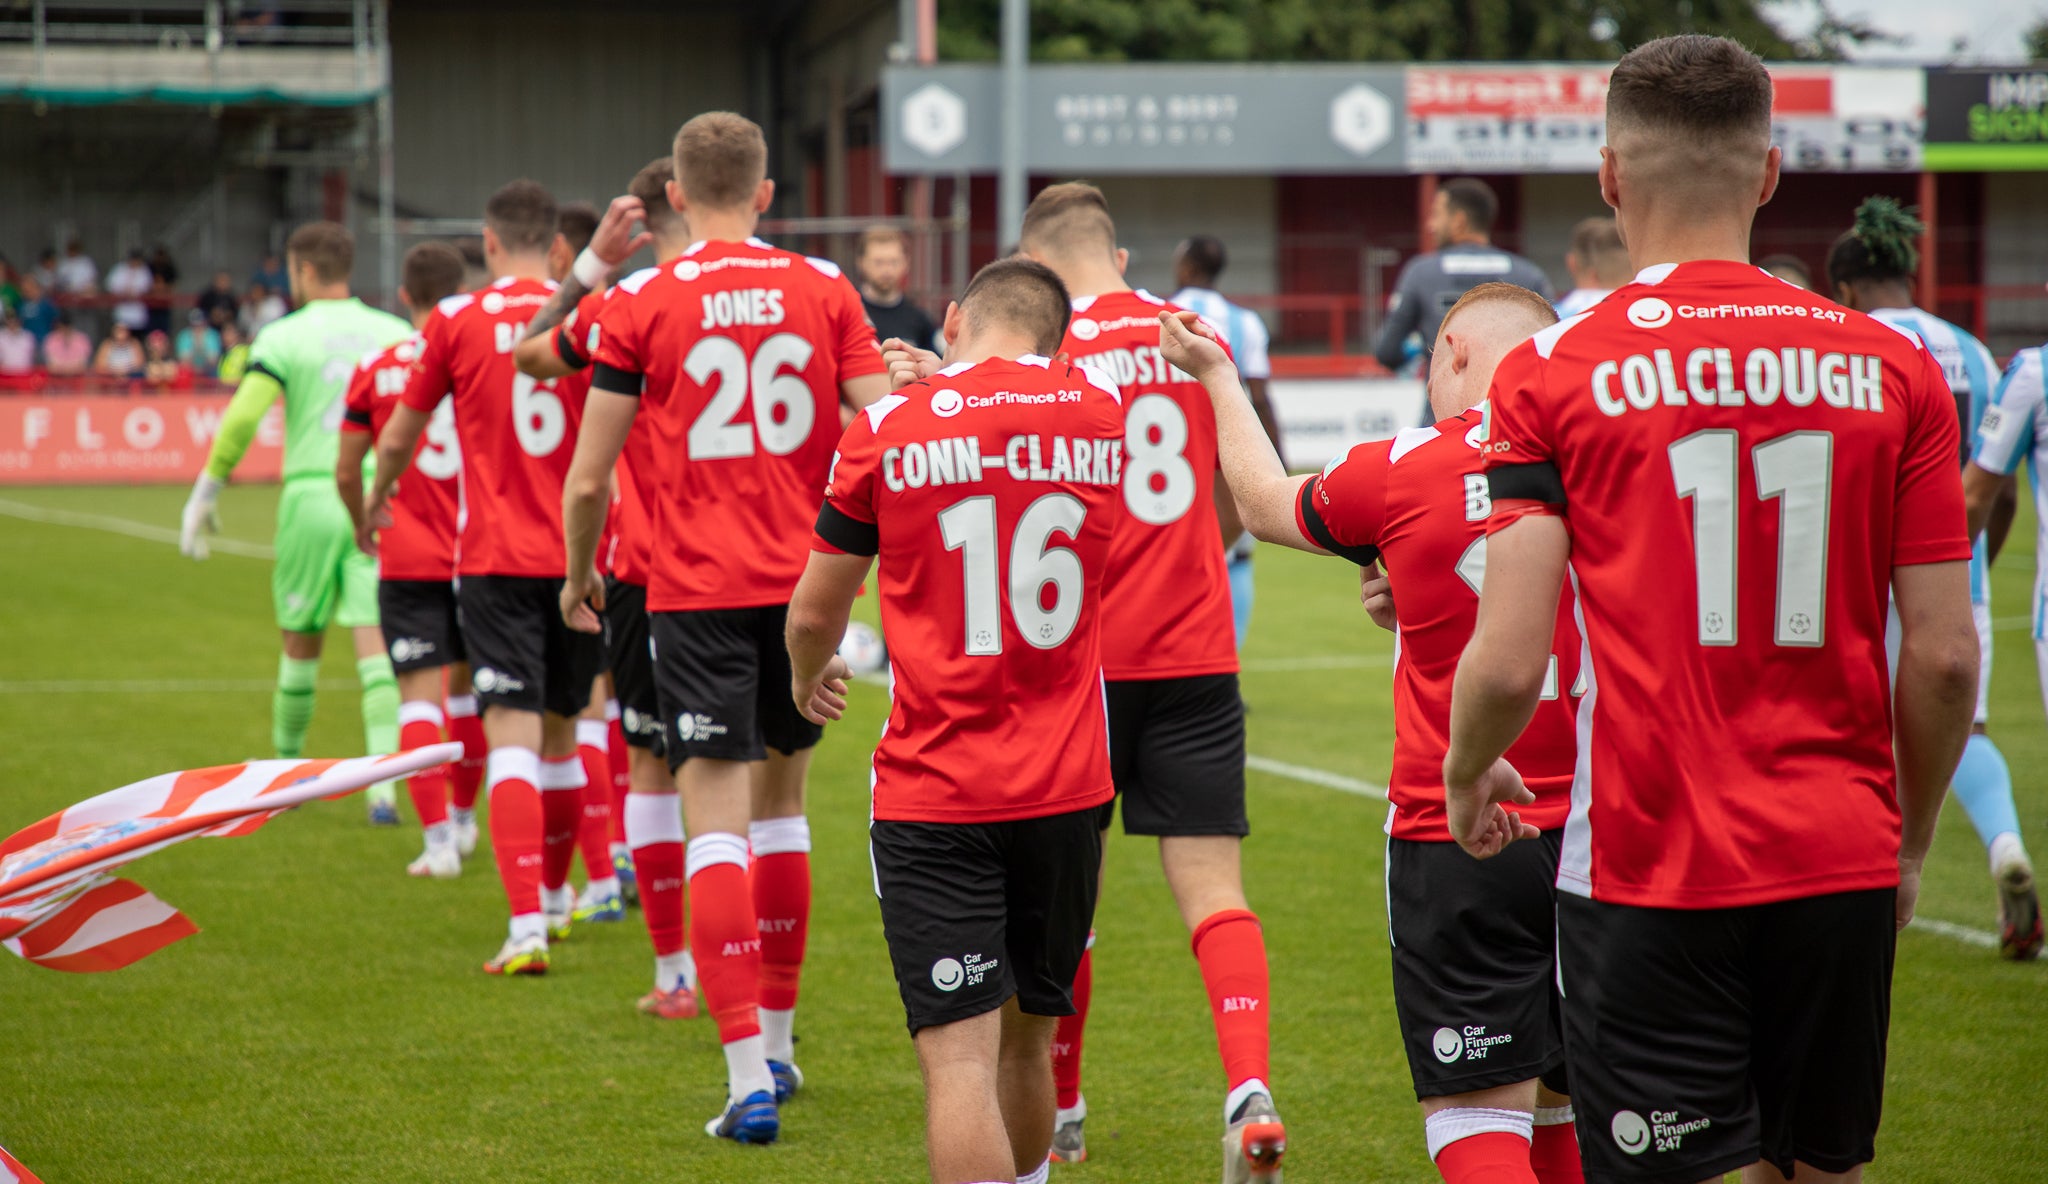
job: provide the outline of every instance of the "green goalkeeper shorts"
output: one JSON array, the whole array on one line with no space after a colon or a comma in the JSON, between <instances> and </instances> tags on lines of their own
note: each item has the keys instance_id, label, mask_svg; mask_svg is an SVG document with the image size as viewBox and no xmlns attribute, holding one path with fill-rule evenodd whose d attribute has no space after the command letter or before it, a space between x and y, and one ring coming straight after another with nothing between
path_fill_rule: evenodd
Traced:
<instances>
[{"instance_id":1,"label":"green goalkeeper shorts","mask_svg":"<svg viewBox=\"0 0 2048 1184\"><path fill-rule=\"evenodd\" d=\"M311 478L285 483L278 509L272 588L277 623L282 630L299 633L323 633L333 622L350 628L379 625L377 597L378 575L375 561L356 548L352 522L331 481Z\"/></svg>"}]
</instances>

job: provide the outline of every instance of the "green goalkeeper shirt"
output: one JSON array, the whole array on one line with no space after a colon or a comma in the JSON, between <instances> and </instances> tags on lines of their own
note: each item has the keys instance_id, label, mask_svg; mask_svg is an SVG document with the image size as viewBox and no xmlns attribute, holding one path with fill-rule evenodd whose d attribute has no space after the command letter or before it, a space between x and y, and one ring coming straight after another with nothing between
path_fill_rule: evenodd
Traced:
<instances>
[{"instance_id":1,"label":"green goalkeeper shirt","mask_svg":"<svg viewBox=\"0 0 2048 1184\"><path fill-rule=\"evenodd\" d=\"M224 415L206 467L209 474L224 483L253 440L260 420L281 392L285 403L285 440L282 477L287 481L316 477L332 480L338 459L338 436L347 384L359 360L414 332L409 322L351 298L314 300L262 329L251 348L248 371Z\"/></svg>"}]
</instances>

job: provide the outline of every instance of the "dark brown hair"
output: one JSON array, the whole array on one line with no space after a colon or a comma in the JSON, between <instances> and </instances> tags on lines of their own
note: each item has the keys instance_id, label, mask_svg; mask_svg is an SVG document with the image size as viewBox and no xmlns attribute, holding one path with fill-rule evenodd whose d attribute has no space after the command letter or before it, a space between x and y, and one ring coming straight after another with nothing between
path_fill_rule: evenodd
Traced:
<instances>
[{"instance_id":1,"label":"dark brown hair","mask_svg":"<svg viewBox=\"0 0 2048 1184\"><path fill-rule=\"evenodd\" d=\"M1033 336L1037 352L1049 356L1057 351L1064 336L1072 305L1068 290L1055 272L1038 262L1021 258L1007 258L988 264L977 273L960 299L962 314L977 326L1008 329Z\"/></svg>"},{"instance_id":2,"label":"dark brown hair","mask_svg":"<svg viewBox=\"0 0 2048 1184\"><path fill-rule=\"evenodd\" d=\"M438 241L417 243L407 251L402 264L402 288L411 306L416 309L426 309L461 290L466 268L462 255L452 245Z\"/></svg>"},{"instance_id":3,"label":"dark brown hair","mask_svg":"<svg viewBox=\"0 0 2048 1184\"><path fill-rule=\"evenodd\" d=\"M600 220L598 212L591 203L584 201L573 201L560 206L557 217L556 231L565 241L572 252L579 252L589 245Z\"/></svg>"},{"instance_id":4,"label":"dark brown hair","mask_svg":"<svg viewBox=\"0 0 2048 1184\"><path fill-rule=\"evenodd\" d=\"M287 241L287 255L294 260L311 263L320 282L330 284L348 280L353 267L353 241L350 232L343 226L335 222L320 221L305 224L295 229Z\"/></svg>"},{"instance_id":5,"label":"dark brown hair","mask_svg":"<svg viewBox=\"0 0 2048 1184\"><path fill-rule=\"evenodd\" d=\"M1611 140L1617 127L1642 127L1656 132L1696 138L1754 137L1769 141L1773 91L1770 75L1757 55L1728 38L1687 33L1646 42L1623 57L1612 70L1607 97L1607 121Z\"/></svg>"},{"instance_id":6,"label":"dark brown hair","mask_svg":"<svg viewBox=\"0 0 2048 1184\"><path fill-rule=\"evenodd\" d=\"M485 222L509 252L532 252L545 250L557 230L558 212L555 200L546 188L534 181L521 179L506 183L488 199L485 209Z\"/></svg>"},{"instance_id":7,"label":"dark brown hair","mask_svg":"<svg viewBox=\"0 0 2048 1184\"><path fill-rule=\"evenodd\" d=\"M1463 213L1471 230L1480 234L1489 234L1498 218L1499 206L1498 198L1491 186L1476 178L1460 177L1444 182L1439 191L1451 211Z\"/></svg>"},{"instance_id":8,"label":"dark brown hair","mask_svg":"<svg viewBox=\"0 0 2048 1184\"><path fill-rule=\"evenodd\" d=\"M759 125L735 113L719 111L701 114L684 123L673 143L674 168L688 202L716 209L729 209L749 204L766 173L767 146Z\"/></svg>"},{"instance_id":9,"label":"dark brown hair","mask_svg":"<svg viewBox=\"0 0 2048 1184\"><path fill-rule=\"evenodd\" d=\"M1105 195L1092 184L1077 181L1052 185L1039 192L1027 208L1022 221L1019 250L1035 254L1069 255L1094 240L1106 253L1116 250L1116 232Z\"/></svg>"},{"instance_id":10,"label":"dark brown hair","mask_svg":"<svg viewBox=\"0 0 2048 1184\"><path fill-rule=\"evenodd\" d=\"M628 186L628 194L640 200L644 209L643 221L650 233L668 234L679 221L681 216L670 203L666 188L674 176L673 156L664 155L648 162L634 176Z\"/></svg>"}]
</instances>

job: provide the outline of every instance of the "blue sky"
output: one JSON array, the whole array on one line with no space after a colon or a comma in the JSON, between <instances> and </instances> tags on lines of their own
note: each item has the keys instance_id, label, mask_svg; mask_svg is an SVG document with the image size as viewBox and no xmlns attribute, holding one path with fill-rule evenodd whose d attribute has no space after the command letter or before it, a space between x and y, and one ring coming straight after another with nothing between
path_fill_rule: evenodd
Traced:
<instances>
[{"instance_id":1,"label":"blue sky","mask_svg":"<svg viewBox=\"0 0 2048 1184\"><path fill-rule=\"evenodd\" d=\"M1861 56L1872 59L1905 59L1921 62L1949 61L1951 44L1959 37L1968 41L1963 60L2001 62L2024 60L2020 37L2026 28L2048 13L2048 1L2031 0L1833 0L1837 13L1865 18L1884 29L1910 38L1906 45L1876 47ZM1812 24L1812 8L1795 0L1780 0L1771 6L1781 10L1787 27L1796 30Z\"/></svg>"}]
</instances>

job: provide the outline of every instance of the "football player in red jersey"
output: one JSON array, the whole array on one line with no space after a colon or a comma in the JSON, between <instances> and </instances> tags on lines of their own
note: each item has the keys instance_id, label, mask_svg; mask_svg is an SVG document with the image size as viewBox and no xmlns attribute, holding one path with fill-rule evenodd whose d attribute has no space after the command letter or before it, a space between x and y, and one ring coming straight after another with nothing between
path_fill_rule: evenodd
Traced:
<instances>
[{"instance_id":1,"label":"football player in red jersey","mask_svg":"<svg viewBox=\"0 0 2048 1184\"><path fill-rule=\"evenodd\" d=\"M574 725L602 659L601 642L564 626L555 607L562 578L559 499L582 409L574 391L518 374L511 358L525 320L550 300L546 250L556 232L557 206L544 188L530 181L513 181L496 192L485 205L485 256L495 280L481 291L444 300L422 329L422 353L377 447L378 469L368 512L379 529L390 523L386 503L435 407L451 397L464 461L464 514L457 555L458 599L475 689L485 708L492 845L512 914L508 940L485 969L500 974L545 973L549 937L566 934L573 899L565 879L585 775L577 755Z\"/></svg>"},{"instance_id":2,"label":"football player in red jersey","mask_svg":"<svg viewBox=\"0 0 2048 1184\"><path fill-rule=\"evenodd\" d=\"M1746 262L1752 221L1778 180L1770 76L1754 55L1727 39L1690 35L1652 41L1623 57L1611 74L1600 182L1639 272L1633 284L1512 351L1495 372L1483 442L1490 500L1488 568L1475 634L1458 668L1444 776L1451 833L1474 855L1493 856L1534 830L1511 811L1532 796L1505 754L1541 701L1560 586L1569 570L1590 678L1578 712L1580 750L1560 857L1557 933L1568 1068L1589 1179L1710 1180L1743 1168L1747 1179L1856 1180L1872 1155L1881 1108L1895 930L1910 919L1941 799L1973 724L1977 665L1954 404L1937 362L1917 339L1771 277ZM1903 625L1894 680L1886 674L1886 588Z\"/></svg>"},{"instance_id":3,"label":"football player in red jersey","mask_svg":"<svg viewBox=\"0 0 2048 1184\"><path fill-rule=\"evenodd\" d=\"M560 615L580 630L598 631L605 590L593 563L615 464L642 409L652 422L651 472L635 474L649 488L653 547L647 599L666 757L680 789L690 837L686 846L691 946L705 1003L717 1021L728 1064L728 1103L706 1132L749 1143L771 1142L780 1132L776 1103L800 1086L791 1030L809 913L809 830L803 812L805 774L822 729L799 714L782 689L789 673L783 626L828 474L842 401L863 407L886 392L883 364L854 288L834 264L774 248L752 234L773 195L760 128L737 114L714 112L693 118L677 134L669 196L697 241L670 264L628 277L598 313L590 414L563 503L570 575L560 594Z\"/></svg>"},{"instance_id":4,"label":"football player in red jersey","mask_svg":"<svg viewBox=\"0 0 2048 1184\"><path fill-rule=\"evenodd\" d=\"M400 690L400 748L405 751L441 742L446 724L443 678L448 696L469 695L469 671L457 617L453 584L455 539L460 490L461 455L450 410L439 410L420 441L412 464L417 479L391 501L393 525L373 541L363 511L363 463L397 403L421 348L417 334L364 358L346 391L336 476L340 495L355 523L358 539L379 561L379 604L385 639ZM425 833L425 850L407 868L410 875L453 879L475 841L473 814L463 834L449 818L448 771L438 768L408 777L408 791ZM417 330L440 302L460 290L464 267L460 254L446 243L428 242L414 245L403 259L400 298Z\"/></svg>"},{"instance_id":5,"label":"football player in red jersey","mask_svg":"<svg viewBox=\"0 0 2048 1184\"><path fill-rule=\"evenodd\" d=\"M1442 775L1453 675L1472 628L1485 569L1488 504L1481 452L1482 403L1495 367L1506 352L1558 318L1549 304L1529 289L1495 282L1470 289L1441 321L1428 383L1435 424L1355 447L1315 477L1289 477L1244 396L1226 352L1192 326L1165 320L1162 347L1169 360L1202 379L1214 401L1223 468L1246 524L1262 540L1348 558L1364 567L1385 559L1397 609L1395 756L1391 778L1386 881L1396 1007L1433 1162L1448 1184L1483 1181L1558 1184L1582 1181L1568 1096L1538 1084L1540 1076L1562 1086L1563 1046L1555 985L1554 884L1577 747L1573 717L1581 649L1568 598L1561 603L1543 705L1510 754L1538 796L1518 817L1545 833L1492 862L1471 861L1453 842L1445 821Z\"/></svg>"},{"instance_id":6,"label":"football player in red jersey","mask_svg":"<svg viewBox=\"0 0 2048 1184\"><path fill-rule=\"evenodd\" d=\"M984 267L945 319L946 366L857 415L840 443L807 568L788 612L793 701L818 724L843 713L849 667L836 653L856 593L878 558L881 618L895 658L891 716L874 756L871 848L885 936L924 1076L931 1175L936 1182L1045 1181L1055 1108L1049 1047L1057 1017L1073 1011L1069 988L1087 941L1100 869L1100 808L1113 797L1101 679L1104 587L1120 500L1124 419L1115 386L1096 371L1048 359L1068 319L1068 292L1050 269L1013 258Z\"/></svg>"},{"instance_id":7,"label":"football player in red jersey","mask_svg":"<svg viewBox=\"0 0 2048 1184\"><path fill-rule=\"evenodd\" d=\"M1268 1083L1268 968L1261 927L1243 895L1240 842L1249 829L1245 806L1245 734L1225 548L1241 531L1218 520L1215 420L1208 396L1192 378L1168 365L1160 355L1158 314L1174 307L1124 282L1122 252L1105 200L1094 186L1069 182L1042 190L1026 210L1019 250L1058 272L1074 297L1074 313L1060 351L1106 372L1124 391L1127 422L1124 504L1109 565L1103 654L1114 774L1127 834L1158 835L1162 865L1188 928L1209 998L1226 1078L1223 1180L1230 1182L1277 1166L1278 1147L1244 1148L1244 1129L1279 1130ZM1061 1109L1056 1155L1069 1161L1085 1158L1079 1053L1092 969L1084 958L1078 1011L1056 1038Z\"/></svg>"},{"instance_id":8,"label":"football player in red jersey","mask_svg":"<svg viewBox=\"0 0 2048 1184\"><path fill-rule=\"evenodd\" d=\"M646 921L655 952L655 988L637 1003L643 1013L660 1018L690 1018L698 1014L693 963L685 942L684 835L680 799L664 758L648 636L646 588L651 542L644 474L652 472L651 417L635 420L620 458L608 526L608 553L597 556L606 573L602 613L609 671L622 708L620 718L629 752L629 790L623 808L626 840L632 851ZM642 168L629 185L628 194L614 200L591 247L609 270L639 246L629 226L637 218L651 235L657 265L672 262L689 244L687 224L667 200L666 186L674 178L672 157L663 155ZM599 307L621 289L614 286L587 294L551 332L532 327L514 355L522 372L543 379L587 371Z\"/></svg>"}]
</instances>

